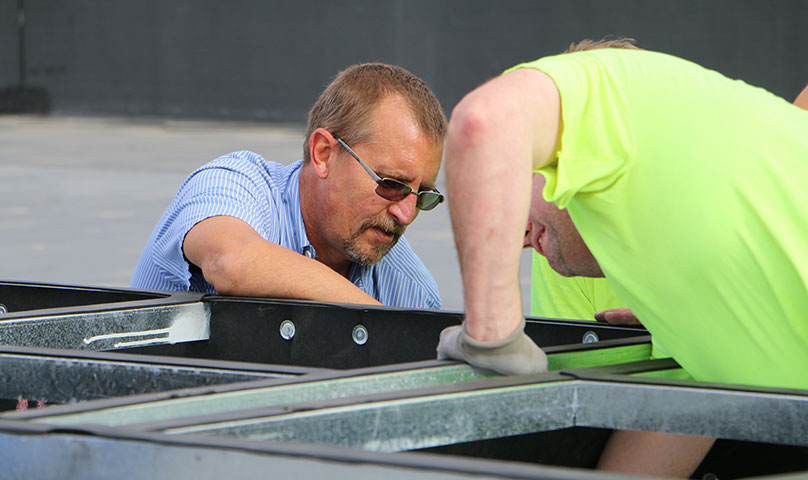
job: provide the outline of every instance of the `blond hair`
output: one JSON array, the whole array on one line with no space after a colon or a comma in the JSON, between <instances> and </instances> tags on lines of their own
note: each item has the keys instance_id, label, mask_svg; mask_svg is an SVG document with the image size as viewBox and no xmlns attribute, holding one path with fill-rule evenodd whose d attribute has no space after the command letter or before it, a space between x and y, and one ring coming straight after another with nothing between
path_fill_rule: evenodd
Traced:
<instances>
[{"instance_id":1,"label":"blond hair","mask_svg":"<svg viewBox=\"0 0 808 480\"><path fill-rule=\"evenodd\" d=\"M562 53L571 53L598 49L613 48L627 49L642 50L636 44L636 40L632 38L622 38L624 37L612 38L605 37L602 39L597 41L589 39L585 39L578 42L571 43L567 49Z\"/></svg>"}]
</instances>

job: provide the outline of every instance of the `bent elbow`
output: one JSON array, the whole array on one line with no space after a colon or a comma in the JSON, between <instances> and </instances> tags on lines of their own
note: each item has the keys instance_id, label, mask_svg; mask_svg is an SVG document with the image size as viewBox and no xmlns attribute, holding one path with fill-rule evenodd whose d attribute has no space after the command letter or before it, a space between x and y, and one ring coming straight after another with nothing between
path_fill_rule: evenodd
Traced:
<instances>
[{"instance_id":1,"label":"bent elbow","mask_svg":"<svg viewBox=\"0 0 808 480\"><path fill-rule=\"evenodd\" d=\"M239 273L241 269L238 264L238 259L233 255L219 255L213 259L201 268L206 281L212 285L217 293L224 295L236 295L241 293L241 282L244 276Z\"/></svg>"},{"instance_id":2,"label":"bent elbow","mask_svg":"<svg viewBox=\"0 0 808 480\"><path fill-rule=\"evenodd\" d=\"M487 102L483 101L479 95L470 94L463 98L454 108L451 114L448 129L448 145L452 147L456 150L460 150L468 148L473 148L485 138L485 133L491 126L492 115L490 114Z\"/></svg>"}]
</instances>

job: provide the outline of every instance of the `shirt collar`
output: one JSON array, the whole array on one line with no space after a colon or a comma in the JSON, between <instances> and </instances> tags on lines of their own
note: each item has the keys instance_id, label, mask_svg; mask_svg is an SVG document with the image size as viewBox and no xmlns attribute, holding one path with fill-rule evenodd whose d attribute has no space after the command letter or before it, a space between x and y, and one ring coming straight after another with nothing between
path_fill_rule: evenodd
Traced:
<instances>
[{"instance_id":1,"label":"shirt collar","mask_svg":"<svg viewBox=\"0 0 808 480\"><path fill-rule=\"evenodd\" d=\"M302 214L300 195L299 180L302 168L303 161L299 160L291 165L286 181L283 198L284 203L289 207L286 210L288 218L292 225L295 225L294 231L297 232L296 245L296 250L301 254L305 255L310 258L316 258L316 252L308 238L305 225Z\"/></svg>"}]
</instances>

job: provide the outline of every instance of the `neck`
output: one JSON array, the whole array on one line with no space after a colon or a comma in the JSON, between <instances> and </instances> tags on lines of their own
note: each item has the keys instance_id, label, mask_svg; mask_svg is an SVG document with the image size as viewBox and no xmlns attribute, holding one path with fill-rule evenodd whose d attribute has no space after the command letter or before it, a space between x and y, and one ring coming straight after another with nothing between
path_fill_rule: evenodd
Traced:
<instances>
[{"instance_id":1,"label":"neck","mask_svg":"<svg viewBox=\"0 0 808 480\"><path fill-rule=\"evenodd\" d=\"M317 255L316 260L324 264L344 277L348 277L352 262L343 255L339 249L330 248L324 235L320 230L326 223L321 220L320 216L323 211L319 192L315 187L318 178L309 166L304 164L301 169L299 180L299 188L301 211L307 236Z\"/></svg>"}]
</instances>

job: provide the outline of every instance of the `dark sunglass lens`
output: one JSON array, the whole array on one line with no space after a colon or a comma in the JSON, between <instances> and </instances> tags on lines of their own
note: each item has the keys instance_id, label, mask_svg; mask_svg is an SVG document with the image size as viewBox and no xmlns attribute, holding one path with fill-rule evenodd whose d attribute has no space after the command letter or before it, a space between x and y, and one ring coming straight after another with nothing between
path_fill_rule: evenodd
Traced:
<instances>
[{"instance_id":1,"label":"dark sunglass lens","mask_svg":"<svg viewBox=\"0 0 808 480\"><path fill-rule=\"evenodd\" d=\"M388 200L395 201L399 201L405 198L412 190L409 186L397 181L389 179L383 179L377 183L379 184L376 189L377 194Z\"/></svg>"},{"instance_id":2,"label":"dark sunglass lens","mask_svg":"<svg viewBox=\"0 0 808 480\"><path fill-rule=\"evenodd\" d=\"M436 192L421 192L418 197L418 200L416 204L417 208L424 211L430 210L434 208L443 201L443 196Z\"/></svg>"}]
</instances>

